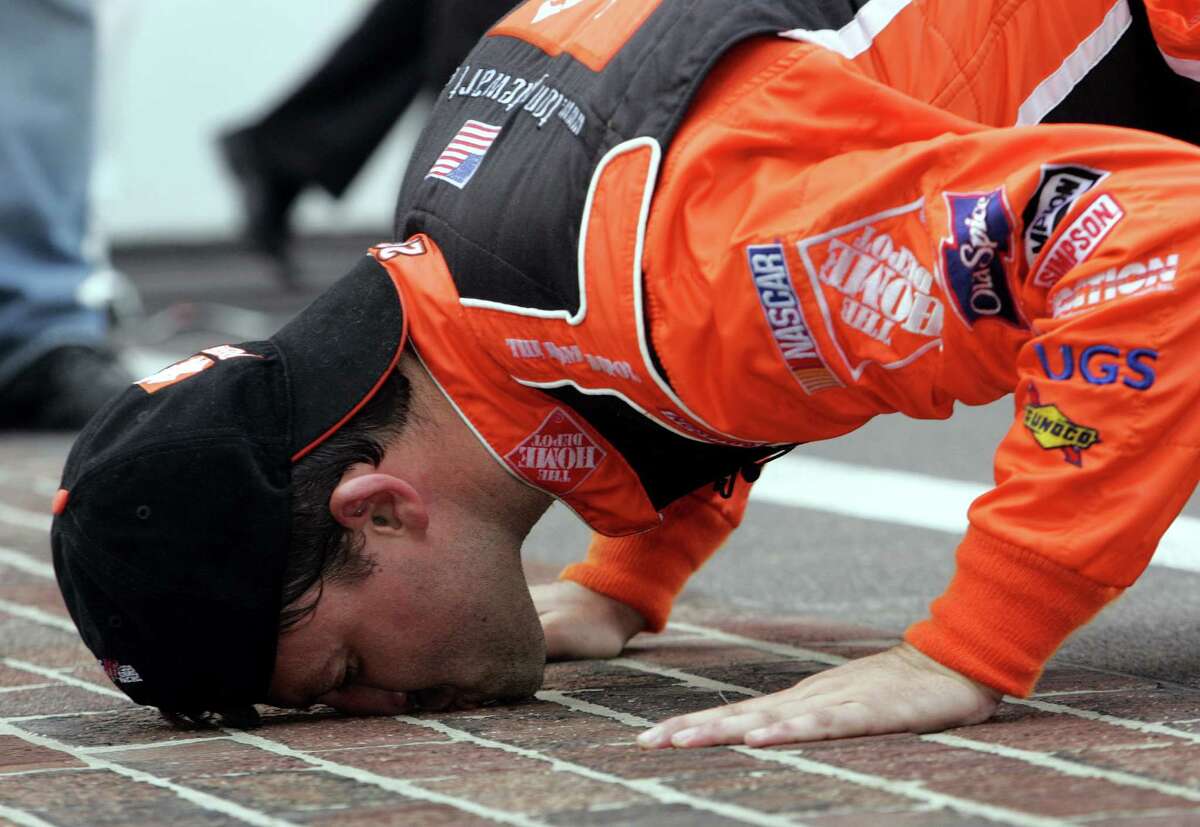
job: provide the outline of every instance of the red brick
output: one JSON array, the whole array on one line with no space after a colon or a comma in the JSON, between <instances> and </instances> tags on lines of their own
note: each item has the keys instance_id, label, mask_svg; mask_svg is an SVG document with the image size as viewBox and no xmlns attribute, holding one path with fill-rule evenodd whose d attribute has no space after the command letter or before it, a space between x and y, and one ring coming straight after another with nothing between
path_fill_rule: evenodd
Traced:
<instances>
[{"instance_id":1,"label":"red brick","mask_svg":"<svg viewBox=\"0 0 1200 827\"><path fill-rule=\"evenodd\" d=\"M0 695L0 708L4 717L11 717L109 710L118 708L129 703L117 698L96 694L80 688L64 685L56 685L48 687L11 692Z\"/></svg>"},{"instance_id":2,"label":"red brick","mask_svg":"<svg viewBox=\"0 0 1200 827\"><path fill-rule=\"evenodd\" d=\"M188 784L190 779L196 776L261 773L289 770L307 769L309 765L297 759L279 755L226 739L215 739L194 743L167 744L160 746L102 753L104 759L124 766Z\"/></svg>"},{"instance_id":3,"label":"red brick","mask_svg":"<svg viewBox=\"0 0 1200 827\"><path fill-rule=\"evenodd\" d=\"M926 789L959 797L1047 816L1072 817L1099 812L1178 807L1180 800L1157 792L1116 784L1105 780L1073 777L1034 766L1018 760L922 741L914 735L887 739L856 739L853 743L828 742L805 747L805 756L823 762L896 780L920 780ZM964 737L971 737L973 728L966 728L954 733Z\"/></svg>"},{"instance_id":4,"label":"red brick","mask_svg":"<svg viewBox=\"0 0 1200 827\"><path fill-rule=\"evenodd\" d=\"M85 766L81 762L62 752L32 744L15 736L0 736L0 774L42 769Z\"/></svg>"},{"instance_id":5,"label":"red brick","mask_svg":"<svg viewBox=\"0 0 1200 827\"><path fill-rule=\"evenodd\" d=\"M235 824L239 823L185 801L168 790L137 782L107 771L43 773L33 783L27 778L0 779L0 800L61 827L205 827L217 824Z\"/></svg>"}]
</instances>

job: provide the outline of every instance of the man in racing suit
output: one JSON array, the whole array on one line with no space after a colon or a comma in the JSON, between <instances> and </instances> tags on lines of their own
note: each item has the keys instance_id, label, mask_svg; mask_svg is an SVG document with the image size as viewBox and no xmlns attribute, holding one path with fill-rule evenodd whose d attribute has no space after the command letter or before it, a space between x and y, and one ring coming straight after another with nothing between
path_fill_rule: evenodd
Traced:
<instances>
[{"instance_id":1,"label":"man in racing suit","mask_svg":"<svg viewBox=\"0 0 1200 827\"><path fill-rule=\"evenodd\" d=\"M1195 138L1191 86L1200 71L1185 3L1090 0L1070 5L1024 0L944 7L935 0L875 0L815 11L806 4L744 3L733 9L679 0L532 0L499 23L447 85L412 162L398 210L397 243L371 251L401 295L410 348L476 437L512 476L575 509L598 533L586 560L537 596L551 656L613 654L638 629L661 629L677 592L741 518L748 486L730 485L788 446L847 433L881 412L945 419L956 401L980 405L1015 392L1015 422L996 453L996 487L974 503L953 582L898 648L812 677L785 692L671 721L642 736L644 747L755 744L942 727L986 719L1001 693L1027 694L1058 645L1135 579L1197 482L1200 427L1188 416L1197 390L1180 361L1193 351L1197 220L1185 207L1200 184L1200 149L1148 132L1093 126L1000 127L1079 119L1151 129L1190 141ZM1179 107L1162 107L1140 92L1150 83L1180 91Z\"/></svg>"}]
</instances>

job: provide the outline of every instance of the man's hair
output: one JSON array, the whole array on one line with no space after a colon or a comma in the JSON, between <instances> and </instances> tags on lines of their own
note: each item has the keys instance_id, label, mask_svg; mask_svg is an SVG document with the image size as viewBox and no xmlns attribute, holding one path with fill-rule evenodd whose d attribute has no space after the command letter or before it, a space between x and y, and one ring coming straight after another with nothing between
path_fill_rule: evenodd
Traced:
<instances>
[{"instance_id":1,"label":"man's hair","mask_svg":"<svg viewBox=\"0 0 1200 827\"><path fill-rule=\"evenodd\" d=\"M352 582L370 574L374 564L365 553L362 533L347 530L332 516L329 506L331 495L347 469L357 463L379 464L388 446L402 432L410 417L411 385L400 369L394 369L372 399L334 434L292 468L290 548L283 583L279 633L285 632L314 612L325 582ZM206 711L160 711L171 724L183 728L221 726L247 728L258 724L258 714L253 706ZM315 585L316 593L300 602Z\"/></svg>"},{"instance_id":2,"label":"man's hair","mask_svg":"<svg viewBox=\"0 0 1200 827\"><path fill-rule=\"evenodd\" d=\"M330 497L346 470L359 463L378 466L389 444L399 436L409 419L411 386L400 370L394 369L372 399L347 423L293 467L291 489L291 519L289 556L283 579L280 625L281 633L294 626L314 611L324 584L332 582L352 582L368 575L374 566L365 552L363 534L345 529L330 513ZM311 599L299 602L315 585L318 591Z\"/></svg>"}]
</instances>

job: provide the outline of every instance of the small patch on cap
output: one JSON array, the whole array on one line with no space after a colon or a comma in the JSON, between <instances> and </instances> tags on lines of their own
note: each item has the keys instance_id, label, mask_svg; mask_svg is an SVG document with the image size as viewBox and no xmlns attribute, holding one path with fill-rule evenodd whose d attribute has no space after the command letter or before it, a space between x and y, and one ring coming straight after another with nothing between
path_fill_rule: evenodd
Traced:
<instances>
[{"instance_id":1,"label":"small patch on cap","mask_svg":"<svg viewBox=\"0 0 1200 827\"><path fill-rule=\"evenodd\" d=\"M69 491L66 489L59 489L55 494L52 501L52 513L57 516L62 514L66 509L69 498Z\"/></svg>"}]
</instances>

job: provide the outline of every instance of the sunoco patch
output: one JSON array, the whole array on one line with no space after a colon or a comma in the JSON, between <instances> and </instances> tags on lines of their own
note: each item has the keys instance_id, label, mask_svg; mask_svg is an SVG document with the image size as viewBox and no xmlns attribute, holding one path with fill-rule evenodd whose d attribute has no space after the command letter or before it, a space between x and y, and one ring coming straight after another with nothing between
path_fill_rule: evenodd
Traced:
<instances>
[{"instance_id":1,"label":"sunoco patch","mask_svg":"<svg viewBox=\"0 0 1200 827\"><path fill-rule=\"evenodd\" d=\"M1064 461L1078 467L1082 467L1082 452L1100 442L1100 432L1094 428L1074 422L1054 404L1042 402L1035 386L1031 382L1028 388L1028 400L1025 407L1023 424L1040 447L1046 450L1062 450Z\"/></svg>"}]
</instances>

